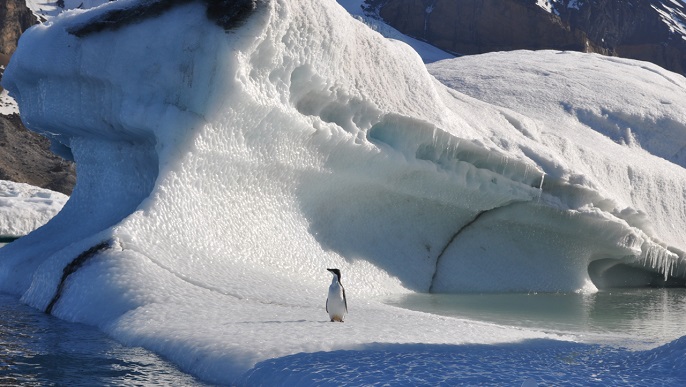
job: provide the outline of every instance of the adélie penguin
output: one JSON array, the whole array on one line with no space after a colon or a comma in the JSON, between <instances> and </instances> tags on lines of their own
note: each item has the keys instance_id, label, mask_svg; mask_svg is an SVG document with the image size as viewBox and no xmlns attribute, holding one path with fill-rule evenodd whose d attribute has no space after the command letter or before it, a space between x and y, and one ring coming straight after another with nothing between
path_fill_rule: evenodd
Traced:
<instances>
[{"instance_id":1,"label":"ad\u00e9lie penguin","mask_svg":"<svg viewBox=\"0 0 686 387\"><path fill-rule=\"evenodd\" d=\"M333 274L332 282L329 288L328 296L326 302L326 311L328 312L331 322L335 321L340 322L344 322L344 317L347 312L347 302L344 288L341 282L341 273L339 269L326 269Z\"/></svg>"}]
</instances>

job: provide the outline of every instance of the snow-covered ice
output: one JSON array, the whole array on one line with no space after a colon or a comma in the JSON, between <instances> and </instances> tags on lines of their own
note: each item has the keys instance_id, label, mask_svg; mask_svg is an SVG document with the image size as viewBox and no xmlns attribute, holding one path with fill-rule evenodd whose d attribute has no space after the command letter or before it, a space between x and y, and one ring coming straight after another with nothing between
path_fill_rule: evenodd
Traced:
<instances>
[{"instance_id":1,"label":"snow-covered ice","mask_svg":"<svg viewBox=\"0 0 686 387\"><path fill-rule=\"evenodd\" d=\"M76 9L80 10L93 8L103 4L111 0L60 0L52 1L30 0L26 0L26 4L39 21L46 21L66 11Z\"/></svg>"},{"instance_id":2,"label":"snow-covered ice","mask_svg":"<svg viewBox=\"0 0 686 387\"><path fill-rule=\"evenodd\" d=\"M35 187L26 184L0 180L0 237L21 237L43 225L58 213L67 201L68 197L61 193Z\"/></svg>"},{"instance_id":3,"label":"snow-covered ice","mask_svg":"<svg viewBox=\"0 0 686 387\"><path fill-rule=\"evenodd\" d=\"M590 291L619 280L684 281L683 194L686 182L679 151L684 78L641 62L619 61L612 67L604 59L563 54L550 63L550 54L519 53L481 76L495 81L481 97L476 86L457 82L470 65L460 59L437 63L432 70L450 89L429 74L419 55L404 43L383 38L332 0L272 0L235 2L220 12L245 16L239 20L209 17L204 2L176 4L122 0L90 10L66 12L26 32L4 75L3 84L18 101L24 123L70 151L78 165L78 182L65 208L46 225L0 250L0 291L20 295L26 303L64 319L95 325L122 342L152 349L200 378L219 383L257 382L272 358L279 367L290 359L312 365L327 360L321 351L364 351L370 360L394 345L411 366L428 350L470 351L471 345L519 343L528 348L540 341L573 348L576 337L456 319L400 309L378 302L379 295L430 291ZM556 96L546 90L548 77L559 86L582 62L602 70L567 80L571 89L590 90L611 71L627 89L604 88L594 97L601 105L583 105L572 91ZM327 266L342 269L349 309L345 324L331 324L324 308L330 277ZM649 116L653 94L622 95L658 80L664 107ZM527 70L541 79L518 85L520 72ZM364 368L367 376L387 366L381 363ZM644 138L657 130L669 140L661 141ZM531 376L518 375L512 381L521 384Z\"/></svg>"},{"instance_id":4,"label":"snow-covered ice","mask_svg":"<svg viewBox=\"0 0 686 387\"><path fill-rule=\"evenodd\" d=\"M0 93L0 115L7 115L18 114L19 110L16 101L12 98L11 98L6 90L2 90Z\"/></svg>"},{"instance_id":5,"label":"snow-covered ice","mask_svg":"<svg viewBox=\"0 0 686 387\"><path fill-rule=\"evenodd\" d=\"M545 171L542 201L560 200L567 220L575 219L583 222L568 230L552 230L564 223L570 225L576 222L550 222L557 215L546 214L535 239L521 234L510 240L523 245L516 248L527 260L544 259L550 248L571 258L565 265L574 265L579 255L590 254L583 264L594 275L608 274L597 282L608 281L609 285L619 285L646 280L641 273L633 280L622 273L619 278L613 278L613 263L628 263L634 257L638 263L657 268L665 275L683 273L683 250L684 228L676 223L686 214L683 179L685 156L683 148L686 143L686 106L677 102L686 98L686 79L650 63L572 52L538 51L518 51L507 53L495 53L444 61L429 66L430 72L453 89L505 109L502 113L527 140L514 147L506 140L513 150L535 160ZM548 242L561 233L583 233L584 246L570 245L562 250L558 243L548 246ZM518 215L500 214L489 222L519 224L526 216L520 207ZM497 233L522 233L519 227L502 228L486 221L480 226ZM615 239L615 247L591 246L599 235L606 242ZM480 244L470 233L486 236L481 230L473 228L465 237L472 244ZM546 196L545 192L556 192L561 181L566 186L562 195L553 193L554 199ZM498 265L507 281L511 281L509 269ZM626 253L610 252L613 248L626 249ZM493 248L496 252L513 251L507 244L504 251ZM483 253L479 266L487 261ZM526 116L523 121L513 114ZM535 210L549 211L547 207Z\"/></svg>"}]
</instances>

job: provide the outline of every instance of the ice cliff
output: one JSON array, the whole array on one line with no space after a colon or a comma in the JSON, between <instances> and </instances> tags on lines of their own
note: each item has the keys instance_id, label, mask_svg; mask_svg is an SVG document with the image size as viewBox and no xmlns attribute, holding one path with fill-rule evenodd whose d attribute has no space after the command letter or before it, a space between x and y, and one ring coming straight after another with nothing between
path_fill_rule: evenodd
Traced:
<instances>
[{"instance_id":1,"label":"ice cliff","mask_svg":"<svg viewBox=\"0 0 686 387\"><path fill-rule=\"evenodd\" d=\"M499 291L590 291L610 285L684 284L685 174L681 164L685 79L653 66L626 61L619 71L621 80L635 89L656 80L671 88L660 113L650 117L640 106L654 95L635 96L607 111L579 107L569 98L535 108L536 92L525 96L527 109L472 97L443 85L428 73L419 56L403 43L387 40L348 15L336 2L307 0L210 1L122 0L90 10L67 12L24 33L2 82L18 102L26 126L47 136L77 163L78 182L63 210L44 227L0 250L0 289L61 318L96 325L123 342L146 346L177 362L184 369L214 382L231 382L260 360L299 352L363 347L373 342L489 343L547 336L540 333L493 327L394 309L374 301L375 296L406 292ZM342 328L322 323L325 290L330 279L326 267L340 267L350 300L350 318ZM633 141L647 122L674 137L653 147ZM444 81L450 84L450 67L470 69L459 59L445 63ZM592 98L615 101L622 91L602 90ZM588 126L563 126L565 110ZM578 62L579 56L567 55L549 71ZM502 78L503 97L517 98ZM587 60L600 66L607 64L594 55Z\"/></svg>"}]
</instances>

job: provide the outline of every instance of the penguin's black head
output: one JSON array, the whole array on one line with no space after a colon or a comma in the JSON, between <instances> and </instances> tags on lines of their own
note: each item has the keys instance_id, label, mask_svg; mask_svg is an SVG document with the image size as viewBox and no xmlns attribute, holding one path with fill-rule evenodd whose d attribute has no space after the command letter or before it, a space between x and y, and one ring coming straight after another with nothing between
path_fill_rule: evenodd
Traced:
<instances>
[{"instance_id":1,"label":"penguin's black head","mask_svg":"<svg viewBox=\"0 0 686 387\"><path fill-rule=\"evenodd\" d=\"M332 273L337 276L339 283L341 280L341 273L339 269L333 268L335 269L326 269Z\"/></svg>"}]
</instances>

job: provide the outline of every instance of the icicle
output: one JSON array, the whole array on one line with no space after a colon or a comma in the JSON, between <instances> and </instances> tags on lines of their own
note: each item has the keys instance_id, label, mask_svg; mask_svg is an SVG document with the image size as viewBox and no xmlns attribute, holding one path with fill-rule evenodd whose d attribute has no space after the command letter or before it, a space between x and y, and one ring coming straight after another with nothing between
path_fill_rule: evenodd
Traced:
<instances>
[{"instance_id":1,"label":"icicle","mask_svg":"<svg viewBox=\"0 0 686 387\"><path fill-rule=\"evenodd\" d=\"M677 255L671 252L662 246L659 245L652 242L645 242L642 249L644 251L638 259L644 267L648 267L663 275L666 282L671 275L674 275L675 270L678 265L681 258Z\"/></svg>"},{"instance_id":2,"label":"icicle","mask_svg":"<svg viewBox=\"0 0 686 387\"><path fill-rule=\"evenodd\" d=\"M536 202L539 204L542 196L542 190L543 182L545 175L545 173L542 173L540 183L538 189L537 198Z\"/></svg>"}]
</instances>

